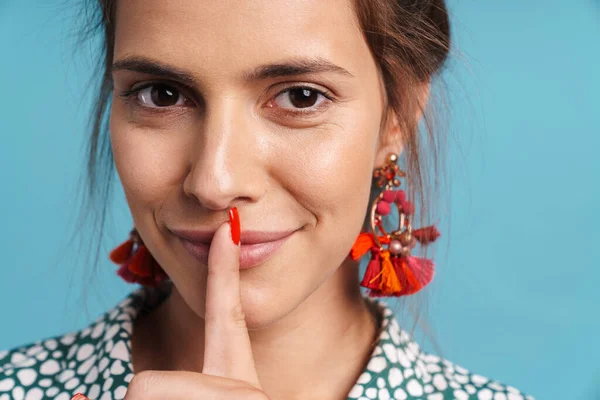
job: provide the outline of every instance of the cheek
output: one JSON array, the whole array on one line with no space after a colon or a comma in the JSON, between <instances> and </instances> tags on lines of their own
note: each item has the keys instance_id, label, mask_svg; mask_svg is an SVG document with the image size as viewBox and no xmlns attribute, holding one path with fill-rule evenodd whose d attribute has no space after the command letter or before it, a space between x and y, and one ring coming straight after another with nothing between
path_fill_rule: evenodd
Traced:
<instances>
[{"instance_id":1,"label":"cheek","mask_svg":"<svg viewBox=\"0 0 600 400\"><path fill-rule=\"evenodd\" d=\"M287 154L278 163L280 171L286 171L286 176L277 179L284 182L294 199L313 215L315 227L314 235L310 235L312 245L316 248L326 248L327 257L344 254L354 242L363 222L368 204L379 121L371 115L362 115L355 110L342 114L338 123L332 124L310 133L304 132L298 142L290 145L282 154ZM305 135L311 135L308 139Z\"/></svg>"},{"instance_id":2,"label":"cheek","mask_svg":"<svg viewBox=\"0 0 600 400\"><path fill-rule=\"evenodd\" d=\"M185 168L185 161L182 157L184 144L178 142L177 136L133 124L122 118L120 110L114 108L111 117L110 128L111 142L115 165L127 199L135 220L143 213L151 210L164 202L167 196L180 181L180 177Z\"/></svg>"}]
</instances>

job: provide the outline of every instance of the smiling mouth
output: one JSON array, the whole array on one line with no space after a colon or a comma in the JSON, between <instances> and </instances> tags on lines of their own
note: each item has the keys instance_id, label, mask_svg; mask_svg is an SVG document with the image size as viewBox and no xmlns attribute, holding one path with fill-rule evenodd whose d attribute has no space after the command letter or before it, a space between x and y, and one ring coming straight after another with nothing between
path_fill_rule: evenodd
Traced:
<instances>
[{"instance_id":1,"label":"smiling mouth","mask_svg":"<svg viewBox=\"0 0 600 400\"><path fill-rule=\"evenodd\" d=\"M257 266L272 257L277 251L297 230L287 232L262 232L252 231L242 232L241 236L240 259L240 269L248 269ZM185 249L195 258L204 264L208 266L208 257L210 246L210 233L197 233L194 235L189 233L177 235ZM264 239L275 238L274 240L260 242L259 239ZM204 241L196 240L190 240L192 238L201 239ZM244 242L244 232L247 241L248 242Z\"/></svg>"}]
</instances>

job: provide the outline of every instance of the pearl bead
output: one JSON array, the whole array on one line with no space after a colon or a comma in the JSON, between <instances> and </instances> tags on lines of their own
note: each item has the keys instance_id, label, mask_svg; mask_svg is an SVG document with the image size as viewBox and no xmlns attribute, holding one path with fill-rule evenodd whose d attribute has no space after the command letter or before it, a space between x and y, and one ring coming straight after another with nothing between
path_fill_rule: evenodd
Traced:
<instances>
[{"instance_id":1,"label":"pearl bead","mask_svg":"<svg viewBox=\"0 0 600 400\"><path fill-rule=\"evenodd\" d=\"M401 254L401 252L403 247L399 240L393 239L395 240L391 240L389 244L389 249L392 254Z\"/></svg>"}]
</instances>

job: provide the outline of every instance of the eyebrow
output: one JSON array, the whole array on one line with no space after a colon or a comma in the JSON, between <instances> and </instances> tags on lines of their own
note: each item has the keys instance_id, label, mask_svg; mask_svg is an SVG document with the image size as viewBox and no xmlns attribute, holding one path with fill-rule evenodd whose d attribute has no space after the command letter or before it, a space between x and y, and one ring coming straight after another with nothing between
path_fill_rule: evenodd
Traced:
<instances>
[{"instance_id":1,"label":"eyebrow","mask_svg":"<svg viewBox=\"0 0 600 400\"><path fill-rule=\"evenodd\" d=\"M244 80L249 82L297 75L323 73L329 72L344 75L350 77L355 77L349 71L323 58L293 58L282 62L259 66L242 74ZM131 71L154 75L179 81L189 86L194 86L197 82L193 75L189 72L183 69L145 57L135 56L130 56L114 62L112 66L112 72L123 70Z\"/></svg>"}]
</instances>

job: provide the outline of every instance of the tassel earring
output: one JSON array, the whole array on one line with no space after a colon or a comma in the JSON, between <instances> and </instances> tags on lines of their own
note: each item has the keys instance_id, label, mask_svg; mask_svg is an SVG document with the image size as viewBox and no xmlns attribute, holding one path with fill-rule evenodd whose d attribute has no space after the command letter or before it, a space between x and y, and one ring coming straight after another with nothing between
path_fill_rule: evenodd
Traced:
<instances>
[{"instance_id":1,"label":"tassel earring","mask_svg":"<svg viewBox=\"0 0 600 400\"><path fill-rule=\"evenodd\" d=\"M118 246L111 251L109 256L110 260L120 266L117 273L122 279L129 283L138 283L144 286L155 287L162 281L168 277L162 268L153 257L143 242L135 227L130 232L129 239Z\"/></svg>"},{"instance_id":2,"label":"tassel earring","mask_svg":"<svg viewBox=\"0 0 600 400\"><path fill-rule=\"evenodd\" d=\"M388 154L386 166L376 169L373 173L377 186L384 188L377 198L372 202L370 214L370 224L371 232L362 232L358 237L350 252L350 256L353 260L357 260L367 253L371 253L371 259L367 266L365 274L361 282L361 286L370 289L368 295L372 297L392 296L396 297L414 294L431 282L434 275L434 263L428 259L411 256L411 252L418 242L422 245L427 245L433 242L441 235L434 225L418 229L413 229L409 217L415 213L414 205L406 199L406 193L402 190L392 190L401 184L399 177L406 177L405 172L401 171L396 163L398 158L396 154ZM392 204L396 206L400 215L400 219L398 229L388 234L383 227L382 217L390 214Z\"/></svg>"}]
</instances>

